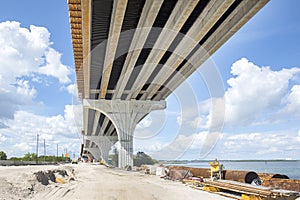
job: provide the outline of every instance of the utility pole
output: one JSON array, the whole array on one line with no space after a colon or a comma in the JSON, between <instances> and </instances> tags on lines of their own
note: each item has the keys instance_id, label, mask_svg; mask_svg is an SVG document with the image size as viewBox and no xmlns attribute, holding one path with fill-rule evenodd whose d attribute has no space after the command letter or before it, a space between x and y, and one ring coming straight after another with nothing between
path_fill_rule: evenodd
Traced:
<instances>
[{"instance_id":1,"label":"utility pole","mask_svg":"<svg viewBox=\"0 0 300 200\"><path fill-rule=\"evenodd\" d=\"M57 145L57 163L58 161L58 143Z\"/></svg>"},{"instance_id":2,"label":"utility pole","mask_svg":"<svg viewBox=\"0 0 300 200\"><path fill-rule=\"evenodd\" d=\"M46 153L46 149L45 138L44 140L44 161L45 163Z\"/></svg>"},{"instance_id":3,"label":"utility pole","mask_svg":"<svg viewBox=\"0 0 300 200\"><path fill-rule=\"evenodd\" d=\"M38 164L38 153L39 139L39 134L37 134L37 139L36 152L36 164Z\"/></svg>"}]
</instances>

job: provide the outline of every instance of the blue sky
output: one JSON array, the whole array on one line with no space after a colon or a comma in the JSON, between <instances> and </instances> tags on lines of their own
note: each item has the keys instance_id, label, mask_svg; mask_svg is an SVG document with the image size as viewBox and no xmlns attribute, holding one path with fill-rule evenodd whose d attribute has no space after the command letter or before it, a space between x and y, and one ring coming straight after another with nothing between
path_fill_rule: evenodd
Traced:
<instances>
[{"instance_id":1,"label":"blue sky","mask_svg":"<svg viewBox=\"0 0 300 200\"><path fill-rule=\"evenodd\" d=\"M223 159L272 159L283 158L300 159L300 127L298 123L300 116L300 24L299 1L295 0L282 1L272 0L215 53L205 65L217 68L224 85L223 97L211 97L206 85L198 71L168 99L168 109L155 112L148 117L137 127L134 145L136 150L144 151L158 158L181 159L202 159L200 152L212 137L204 138L208 135L213 136L208 131L211 127L219 126L218 122L224 122L224 126L213 135L219 139L205 158L210 159L217 157ZM35 151L35 135L39 132L41 140L46 139L48 154L56 155L56 144L59 144L59 151L62 152L67 148L69 152L79 153L80 140L78 123L74 123L73 115L80 108L72 106L75 78L67 5L67 1L59 0L45 1L35 0L25 1L11 0L3 2L0 8L0 98L0 150L4 150L10 156L21 156L26 153ZM212 104L216 109L225 106L225 112L212 115ZM192 98L186 98L185 91L192 90Z\"/></svg>"}]
</instances>

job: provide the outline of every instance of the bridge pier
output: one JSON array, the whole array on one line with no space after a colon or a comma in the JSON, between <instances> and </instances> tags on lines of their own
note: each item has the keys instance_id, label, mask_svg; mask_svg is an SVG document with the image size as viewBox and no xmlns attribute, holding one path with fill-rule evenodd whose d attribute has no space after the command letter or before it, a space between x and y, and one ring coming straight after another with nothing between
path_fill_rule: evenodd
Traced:
<instances>
[{"instance_id":1,"label":"bridge pier","mask_svg":"<svg viewBox=\"0 0 300 200\"><path fill-rule=\"evenodd\" d=\"M92 147L85 147L85 150L89 152L91 154L92 154L95 159L100 160L101 158L101 153L99 148L95 147L91 148Z\"/></svg>"},{"instance_id":2,"label":"bridge pier","mask_svg":"<svg viewBox=\"0 0 300 200\"><path fill-rule=\"evenodd\" d=\"M101 158L107 163L108 163L109 151L110 151L112 146L118 141L118 137L116 136L84 136L85 138L93 142L97 145L99 149L98 151L101 152L99 159ZM92 151L91 153L93 154Z\"/></svg>"},{"instance_id":3,"label":"bridge pier","mask_svg":"<svg viewBox=\"0 0 300 200\"><path fill-rule=\"evenodd\" d=\"M118 140L120 143L120 148L118 158L119 168L124 168L127 166L133 166L133 137L135 128L138 123L148 114L152 111L157 110L161 110L166 108L166 101L135 100L108 100L100 99L98 100L84 99L83 104L85 108L95 109L101 112L107 116L111 120L115 127L117 131L118 136ZM98 135L94 137L99 137Z\"/></svg>"}]
</instances>

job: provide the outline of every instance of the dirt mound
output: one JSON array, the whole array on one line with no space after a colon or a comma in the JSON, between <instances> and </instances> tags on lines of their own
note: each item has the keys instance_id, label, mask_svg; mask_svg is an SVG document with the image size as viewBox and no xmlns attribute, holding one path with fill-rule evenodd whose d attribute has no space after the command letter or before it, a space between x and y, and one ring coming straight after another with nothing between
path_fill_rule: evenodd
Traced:
<instances>
[{"instance_id":1,"label":"dirt mound","mask_svg":"<svg viewBox=\"0 0 300 200\"><path fill-rule=\"evenodd\" d=\"M1 193L0 200L6 200L23 199L32 198L37 192L44 191L46 187L42 185L38 182L33 174L20 173L16 173L14 177L11 177L0 179L0 188Z\"/></svg>"},{"instance_id":2,"label":"dirt mound","mask_svg":"<svg viewBox=\"0 0 300 200\"><path fill-rule=\"evenodd\" d=\"M67 186L69 182L75 180L75 176L74 169L68 166L63 166L55 168L52 166L42 166L44 167L36 166L30 167L15 167L7 168L7 174L0 174L0 200L8 200L30 199L35 198L37 194L43 193L47 193L47 191L51 191L55 189L64 191L60 188ZM46 170L38 170L42 168Z\"/></svg>"}]
</instances>

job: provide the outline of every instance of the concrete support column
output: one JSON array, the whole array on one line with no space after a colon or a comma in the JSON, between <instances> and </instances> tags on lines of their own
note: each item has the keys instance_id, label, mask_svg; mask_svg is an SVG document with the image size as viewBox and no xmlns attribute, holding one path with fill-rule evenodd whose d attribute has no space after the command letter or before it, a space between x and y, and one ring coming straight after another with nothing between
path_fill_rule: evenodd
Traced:
<instances>
[{"instance_id":1,"label":"concrete support column","mask_svg":"<svg viewBox=\"0 0 300 200\"><path fill-rule=\"evenodd\" d=\"M85 150L91 153L95 159L100 160L101 158L101 154L100 149L96 147L90 148L85 147Z\"/></svg>"},{"instance_id":2,"label":"concrete support column","mask_svg":"<svg viewBox=\"0 0 300 200\"><path fill-rule=\"evenodd\" d=\"M107 163L108 163L109 153L109 152L111 149L111 148L118 140L117 136L108 136L110 137L104 136L100 136L104 138L102 139L101 139L99 144L98 146L100 147L102 154L102 159Z\"/></svg>"},{"instance_id":3,"label":"concrete support column","mask_svg":"<svg viewBox=\"0 0 300 200\"><path fill-rule=\"evenodd\" d=\"M97 110L103 113L111 120L115 127L117 131L118 135L118 139L121 145L118 158L119 162L119 167L123 168L127 166L133 166L133 137L135 128L138 123L148 114L152 111L157 110L161 110L166 108L166 101L134 100L106 100L102 99L96 100L84 99L83 104L85 108L89 108Z\"/></svg>"},{"instance_id":4,"label":"concrete support column","mask_svg":"<svg viewBox=\"0 0 300 200\"><path fill-rule=\"evenodd\" d=\"M99 148L99 152L101 152L101 157L98 159L102 158L106 163L108 163L109 151L110 151L112 146L118 141L118 137L116 136L84 136L85 138L86 139L91 141L95 143Z\"/></svg>"},{"instance_id":5,"label":"concrete support column","mask_svg":"<svg viewBox=\"0 0 300 200\"><path fill-rule=\"evenodd\" d=\"M119 163L119 167L122 168L129 166L133 167L133 137L133 133L130 133L130 134L123 134L121 137L120 144L120 148L118 156Z\"/></svg>"}]
</instances>

